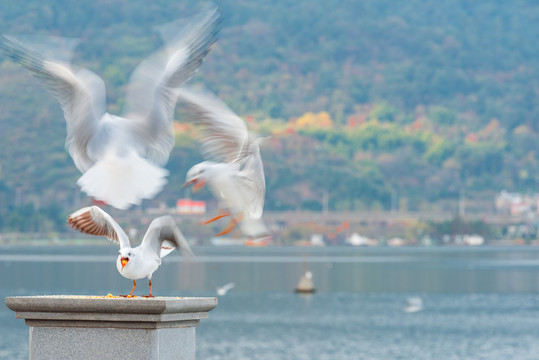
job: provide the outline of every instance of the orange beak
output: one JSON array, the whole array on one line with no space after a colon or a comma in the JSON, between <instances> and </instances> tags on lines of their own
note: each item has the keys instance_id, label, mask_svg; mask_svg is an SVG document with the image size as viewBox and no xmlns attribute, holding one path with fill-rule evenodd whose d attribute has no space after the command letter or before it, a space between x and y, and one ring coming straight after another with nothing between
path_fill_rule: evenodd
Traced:
<instances>
[{"instance_id":1,"label":"orange beak","mask_svg":"<svg viewBox=\"0 0 539 360\"><path fill-rule=\"evenodd\" d=\"M205 185L207 183L203 180L199 180L197 181L196 181L193 187L193 191L196 192L200 191Z\"/></svg>"},{"instance_id":2,"label":"orange beak","mask_svg":"<svg viewBox=\"0 0 539 360\"><path fill-rule=\"evenodd\" d=\"M122 269L123 271L123 269L128 262L129 260L128 258L122 257L121 259Z\"/></svg>"},{"instance_id":3,"label":"orange beak","mask_svg":"<svg viewBox=\"0 0 539 360\"><path fill-rule=\"evenodd\" d=\"M184 187L188 186L196 182L197 180L198 179L195 179L191 180L187 182L184 183L183 186Z\"/></svg>"},{"instance_id":4,"label":"orange beak","mask_svg":"<svg viewBox=\"0 0 539 360\"><path fill-rule=\"evenodd\" d=\"M194 179L185 183L184 183L183 187L193 184L193 192L197 192L200 190L205 186L206 182L207 181L201 180L200 181L197 177L196 179Z\"/></svg>"}]
</instances>

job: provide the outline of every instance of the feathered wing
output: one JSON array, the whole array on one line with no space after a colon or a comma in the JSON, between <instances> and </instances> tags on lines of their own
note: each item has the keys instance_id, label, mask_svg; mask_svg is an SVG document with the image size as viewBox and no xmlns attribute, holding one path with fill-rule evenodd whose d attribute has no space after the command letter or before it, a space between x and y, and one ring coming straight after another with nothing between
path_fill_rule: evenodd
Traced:
<instances>
[{"instance_id":1,"label":"feathered wing","mask_svg":"<svg viewBox=\"0 0 539 360\"><path fill-rule=\"evenodd\" d=\"M83 233L98 236L105 236L111 241L120 245L120 248L130 247L130 243L128 237L118 223L108 214L97 206L92 206L83 208L69 215L67 221L73 229L78 230Z\"/></svg>"},{"instance_id":2,"label":"feathered wing","mask_svg":"<svg viewBox=\"0 0 539 360\"><path fill-rule=\"evenodd\" d=\"M171 247L178 248L184 258L193 258L194 255L187 241L184 237L179 228L172 217L168 215L156 218L151 223L143 239L141 246L146 250L152 252L155 257L160 258L165 256L172 251Z\"/></svg>"},{"instance_id":3,"label":"feathered wing","mask_svg":"<svg viewBox=\"0 0 539 360\"><path fill-rule=\"evenodd\" d=\"M265 200L265 179L262 161L258 145L255 141L249 148L250 153L246 154L241 165L240 170L236 175L239 179L236 184L241 187L248 212L250 217L254 219L260 219L263 213L263 209Z\"/></svg>"},{"instance_id":4,"label":"feathered wing","mask_svg":"<svg viewBox=\"0 0 539 360\"><path fill-rule=\"evenodd\" d=\"M106 111L105 96L105 87L103 81L98 76L86 69L74 70L69 63L48 59L46 53L54 53L54 46L64 42L74 42L74 40L58 38L43 38L41 46L41 53L36 49L10 36L1 36L0 45L8 56L14 61L20 64L30 71L47 90L58 100L63 111L67 126L66 147L79 171L84 172L93 165L93 160L88 153L88 145L96 131L99 120ZM42 45L51 43L50 47ZM75 45L67 45L72 48Z\"/></svg>"},{"instance_id":5,"label":"feathered wing","mask_svg":"<svg viewBox=\"0 0 539 360\"><path fill-rule=\"evenodd\" d=\"M230 163L236 161L241 158L250 144L249 133L245 122L238 116L223 102L215 96L207 92L198 91L191 88L184 87L178 91L179 99L185 107L187 114L187 120L195 122L199 127L199 140L202 145L202 151L205 157L214 161Z\"/></svg>"},{"instance_id":6,"label":"feathered wing","mask_svg":"<svg viewBox=\"0 0 539 360\"><path fill-rule=\"evenodd\" d=\"M161 27L160 31L165 43L164 48L154 54L139 65L131 77L126 98L126 105L124 116L133 120L133 132L146 146L145 153L146 158L159 165L164 165L174 144L174 138L172 128L173 115L177 100L176 90L195 74L210 49L211 45L216 41L219 28L219 12L214 8L195 17L182 27L178 22L167 24Z\"/></svg>"},{"instance_id":7,"label":"feathered wing","mask_svg":"<svg viewBox=\"0 0 539 360\"><path fill-rule=\"evenodd\" d=\"M223 169L224 173L209 182L212 191L218 198L222 204L231 209L236 216L241 214L239 226L244 234L251 238L258 238L268 236L270 233L262 218L265 192L263 173L249 168L246 170L237 169L237 166L228 166ZM258 174L262 174L262 180L257 180Z\"/></svg>"},{"instance_id":8,"label":"feathered wing","mask_svg":"<svg viewBox=\"0 0 539 360\"><path fill-rule=\"evenodd\" d=\"M220 288L221 290L226 292L235 287L235 283L231 282L226 284Z\"/></svg>"},{"instance_id":9,"label":"feathered wing","mask_svg":"<svg viewBox=\"0 0 539 360\"><path fill-rule=\"evenodd\" d=\"M266 236L270 234L262 218L264 199L264 194L259 191L259 183L255 181L249 176L244 176L241 171L228 167L229 171L228 174L223 173L218 177L209 182L209 184L214 194L220 201L221 205L230 209L237 221L240 220L239 225L242 232L247 236L251 238L258 238Z\"/></svg>"},{"instance_id":10,"label":"feathered wing","mask_svg":"<svg viewBox=\"0 0 539 360\"><path fill-rule=\"evenodd\" d=\"M199 139L202 145L202 151L207 158L230 164L231 184L225 187L238 189L236 193L237 201L242 203L241 210L246 211L248 216L257 219L261 217L263 212L265 193L265 180L262 160L260 154L258 140L251 139L245 122L231 110L218 98L208 93L203 93L192 89L182 88L179 93L180 100L184 103L191 121L195 121L200 127Z\"/></svg>"}]
</instances>

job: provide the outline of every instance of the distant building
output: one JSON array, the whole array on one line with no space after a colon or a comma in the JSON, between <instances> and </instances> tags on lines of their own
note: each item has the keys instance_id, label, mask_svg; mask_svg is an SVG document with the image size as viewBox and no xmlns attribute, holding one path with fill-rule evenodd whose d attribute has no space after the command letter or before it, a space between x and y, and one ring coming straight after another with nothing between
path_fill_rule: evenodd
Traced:
<instances>
[{"instance_id":1,"label":"distant building","mask_svg":"<svg viewBox=\"0 0 539 360\"><path fill-rule=\"evenodd\" d=\"M206 205L205 201L197 201L189 199L179 199L176 204L176 209L179 214L192 215L206 214Z\"/></svg>"},{"instance_id":2,"label":"distant building","mask_svg":"<svg viewBox=\"0 0 539 360\"><path fill-rule=\"evenodd\" d=\"M353 233L345 240L346 244L354 246L376 246L378 245L378 241L361 235L357 233Z\"/></svg>"},{"instance_id":3,"label":"distant building","mask_svg":"<svg viewBox=\"0 0 539 360\"><path fill-rule=\"evenodd\" d=\"M501 191L496 197L495 202L496 210L500 213L515 215L519 215L533 213L539 213L539 194L524 195L520 193L513 193L505 191Z\"/></svg>"},{"instance_id":4,"label":"distant building","mask_svg":"<svg viewBox=\"0 0 539 360\"><path fill-rule=\"evenodd\" d=\"M310 240L310 245L315 246L325 246L325 244L324 239L322 234L312 234Z\"/></svg>"},{"instance_id":5,"label":"distant building","mask_svg":"<svg viewBox=\"0 0 539 360\"><path fill-rule=\"evenodd\" d=\"M454 237L454 241L456 245L461 245L478 246L483 245L485 242L484 238L476 234L471 235L467 234L463 235L457 235Z\"/></svg>"}]
</instances>

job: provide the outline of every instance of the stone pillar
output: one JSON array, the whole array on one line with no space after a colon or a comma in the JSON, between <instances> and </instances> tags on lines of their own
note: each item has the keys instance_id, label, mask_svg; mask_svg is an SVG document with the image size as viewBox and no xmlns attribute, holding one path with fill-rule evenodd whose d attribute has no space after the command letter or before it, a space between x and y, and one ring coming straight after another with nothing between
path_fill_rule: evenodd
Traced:
<instances>
[{"instance_id":1,"label":"stone pillar","mask_svg":"<svg viewBox=\"0 0 539 360\"><path fill-rule=\"evenodd\" d=\"M147 360L184 359L195 360L195 327L199 325L200 319L208 318L208 312L217 306L217 299L188 297L182 298L167 297L145 298L140 297L126 298L89 296L32 296L28 297L6 297L6 306L16 312L16 318L24 319L29 328L29 356L31 360L53 359L57 360L66 359L142 359Z\"/></svg>"}]
</instances>

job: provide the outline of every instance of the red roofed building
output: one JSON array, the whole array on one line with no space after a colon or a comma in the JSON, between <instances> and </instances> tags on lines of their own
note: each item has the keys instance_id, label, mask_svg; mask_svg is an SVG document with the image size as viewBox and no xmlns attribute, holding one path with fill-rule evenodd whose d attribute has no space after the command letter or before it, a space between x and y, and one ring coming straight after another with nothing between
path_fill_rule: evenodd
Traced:
<instances>
[{"instance_id":1,"label":"red roofed building","mask_svg":"<svg viewBox=\"0 0 539 360\"><path fill-rule=\"evenodd\" d=\"M203 201L197 201L189 199L179 199L176 204L178 213L183 214L205 214L206 210L206 203Z\"/></svg>"}]
</instances>

